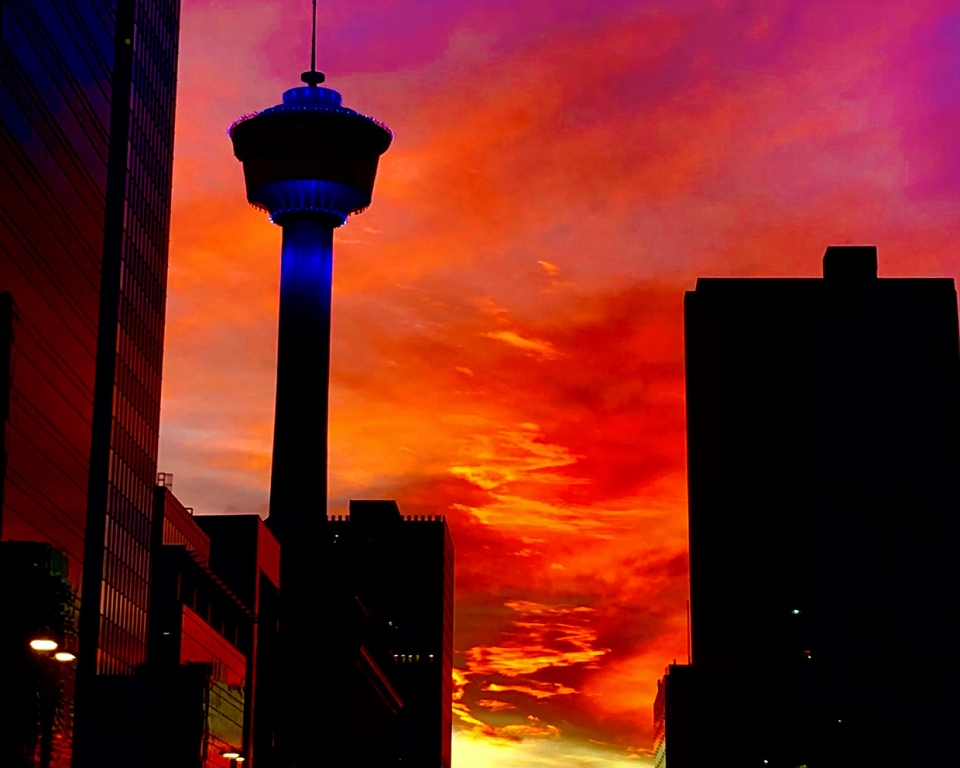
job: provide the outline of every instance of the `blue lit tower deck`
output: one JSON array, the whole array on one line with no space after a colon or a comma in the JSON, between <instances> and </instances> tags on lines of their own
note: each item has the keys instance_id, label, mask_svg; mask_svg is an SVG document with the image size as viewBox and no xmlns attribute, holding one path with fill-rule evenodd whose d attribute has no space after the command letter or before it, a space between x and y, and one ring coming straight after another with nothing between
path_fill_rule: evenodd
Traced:
<instances>
[{"instance_id":1,"label":"blue lit tower deck","mask_svg":"<svg viewBox=\"0 0 960 768\"><path fill-rule=\"evenodd\" d=\"M276 407L271 484L269 526L281 543L279 654L276 685L275 753L268 762L275 768L303 768L334 765L315 739L318 723L324 722L328 707L344 705L325 700L321 667L309 659L321 636L342 629L328 625L318 611L317 563L326 519L328 408L333 229L370 204L379 158L392 142L392 134L385 126L342 105L339 92L318 86L324 75L312 70L302 76L307 85L290 89L283 94L283 103L237 121L230 129L235 155L242 162L248 201L269 213L271 220L283 229Z\"/></svg>"},{"instance_id":2,"label":"blue lit tower deck","mask_svg":"<svg viewBox=\"0 0 960 768\"><path fill-rule=\"evenodd\" d=\"M389 147L393 134L382 124L343 106L338 91L310 84L285 91L282 103L237 121L230 130L236 156L243 164L248 202L268 212L272 221L283 228L276 410L270 506L271 523L275 527L299 529L308 517L325 517L333 229L369 205L380 155Z\"/></svg>"}]
</instances>

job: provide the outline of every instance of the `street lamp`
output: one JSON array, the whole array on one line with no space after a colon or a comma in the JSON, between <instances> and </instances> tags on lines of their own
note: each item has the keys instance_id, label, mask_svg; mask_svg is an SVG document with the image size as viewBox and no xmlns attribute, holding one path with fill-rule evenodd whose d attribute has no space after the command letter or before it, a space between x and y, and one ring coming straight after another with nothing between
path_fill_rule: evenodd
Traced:
<instances>
[{"instance_id":1,"label":"street lamp","mask_svg":"<svg viewBox=\"0 0 960 768\"><path fill-rule=\"evenodd\" d=\"M76 660L76 655L68 650L56 650L60 647L57 641L50 638L41 636L33 639L28 642L31 649L39 653L44 654L56 651L52 656L57 662L65 663Z\"/></svg>"},{"instance_id":2,"label":"street lamp","mask_svg":"<svg viewBox=\"0 0 960 768\"><path fill-rule=\"evenodd\" d=\"M53 735L58 711L62 703L61 672L57 664L72 662L77 658L75 654L61 647L58 641L45 633L28 640L28 646L36 655L36 663L39 673L39 693L37 714L39 731L39 754L41 766L51 766Z\"/></svg>"}]
</instances>

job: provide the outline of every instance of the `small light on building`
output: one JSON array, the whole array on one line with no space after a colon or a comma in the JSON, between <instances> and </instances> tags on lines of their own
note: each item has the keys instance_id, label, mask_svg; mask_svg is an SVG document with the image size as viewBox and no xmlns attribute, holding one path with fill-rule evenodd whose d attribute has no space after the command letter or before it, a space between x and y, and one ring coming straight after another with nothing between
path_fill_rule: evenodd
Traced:
<instances>
[{"instance_id":1,"label":"small light on building","mask_svg":"<svg viewBox=\"0 0 960 768\"><path fill-rule=\"evenodd\" d=\"M76 656L72 653L68 651L59 651L54 654L55 661L64 662L70 662L75 660Z\"/></svg>"},{"instance_id":2,"label":"small light on building","mask_svg":"<svg viewBox=\"0 0 960 768\"><path fill-rule=\"evenodd\" d=\"M222 755L223 757L229 759L235 759L240 758L240 753L233 751L223 752Z\"/></svg>"},{"instance_id":3,"label":"small light on building","mask_svg":"<svg viewBox=\"0 0 960 768\"><path fill-rule=\"evenodd\" d=\"M47 638L36 638L28 642L31 648L36 651L44 652L55 651L59 644L54 640Z\"/></svg>"}]
</instances>

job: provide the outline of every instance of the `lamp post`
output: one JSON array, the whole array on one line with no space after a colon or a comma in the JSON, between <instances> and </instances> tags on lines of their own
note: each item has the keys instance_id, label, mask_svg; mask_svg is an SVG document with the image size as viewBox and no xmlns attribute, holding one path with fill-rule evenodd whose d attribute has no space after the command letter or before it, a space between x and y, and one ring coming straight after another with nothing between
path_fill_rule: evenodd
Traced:
<instances>
[{"instance_id":1,"label":"lamp post","mask_svg":"<svg viewBox=\"0 0 960 768\"><path fill-rule=\"evenodd\" d=\"M39 768L49 768L52 756L53 733L61 696L60 681L60 665L76 660L75 654L60 647L60 643L48 635L44 634L30 639L27 646L35 653L40 671L40 693L38 713L39 738Z\"/></svg>"}]
</instances>

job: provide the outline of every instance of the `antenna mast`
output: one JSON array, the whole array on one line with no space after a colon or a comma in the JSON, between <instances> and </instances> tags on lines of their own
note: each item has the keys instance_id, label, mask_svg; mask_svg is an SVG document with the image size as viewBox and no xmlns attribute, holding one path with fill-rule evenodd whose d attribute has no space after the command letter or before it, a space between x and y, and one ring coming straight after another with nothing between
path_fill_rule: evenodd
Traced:
<instances>
[{"instance_id":1,"label":"antenna mast","mask_svg":"<svg viewBox=\"0 0 960 768\"><path fill-rule=\"evenodd\" d=\"M309 71L302 73L301 80L309 86L316 86L324 82L325 78L324 73L316 71L316 47L317 25L317 0L313 0L312 5L313 14L312 19L311 63Z\"/></svg>"},{"instance_id":2,"label":"antenna mast","mask_svg":"<svg viewBox=\"0 0 960 768\"><path fill-rule=\"evenodd\" d=\"M312 5L313 14L312 19L312 35L311 58L311 71L316 71L316 41L317 19L317 0L313 0Z\"/></svg>"}]
</instances>

